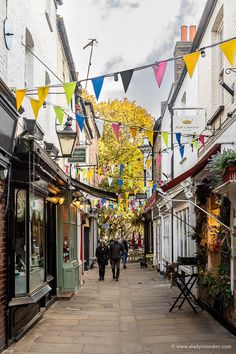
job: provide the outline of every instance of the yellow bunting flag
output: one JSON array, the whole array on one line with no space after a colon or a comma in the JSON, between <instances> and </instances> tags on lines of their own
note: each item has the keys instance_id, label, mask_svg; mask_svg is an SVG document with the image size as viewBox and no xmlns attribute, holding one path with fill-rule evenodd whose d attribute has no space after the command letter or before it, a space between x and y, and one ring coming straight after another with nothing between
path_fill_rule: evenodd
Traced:
<instances>
[{"instance_id":1,"label":"yellow bunting flag","mask_svg":"<svg viewBox=\"0 0 236 354\"><path fill-rule=\"evenodd\" d=\"M129 182L129 186L132 190L133 186L133 180L130 180Z\"/></svg>"},{"instance_id":2,"label":"yellow bunting flag","mask_svg":"<svg viewBox=\"0 0 236 354\"><path fill-rule=\"evenodd\" d=\"M138 193L138 189L135 189L134 191L134 195L136 195Z\"/></svg>"},{"instance_id":3,"label":"yellow bunting flag","mask_svg":"<svg viewBox=\"0 0 236 354\"><path fill-rule=\"evenodd\" d=\"M142 190L144 194L146 192L147 188L145 185Z\"/></svg>"},{"instance_id":4,"label":"yellow bunting flag","mask_svg":"<svg viewBox=\"0 0 236 354\"><path fill-rule=\"evenodd\" d=\"M93 168L92 170L91 168L87 174L88 179L90 183L91 183L93 176Z\"/></svg>"},{"instance_id":5,"label":"yellow bunting flag","mask_svg":"<svg viewBox=\"0 0 236 354\"><path fill-rule=\"evenodd\" d=\"M98 170L97 173L99 177L101 174L101 167L98 167Z\"/></svg>"},{"instance_id":6,"label":"yellow bunting flag","mask_svg":"<svg viewBox=\"0 0 236 354\"><path fill-rule=\"evenodd\" d=\"M125 196L127 200L129 196L129 192L125 192Z\"/></svg>"},{"instance_id":7,"label":"yellow bunting flag","mask_svg":"<svg viewBox=\"0 0 236 354\"><path fill-rule=\"evenodd\" d=\"M154 134L153 130L148 130L146 133L148 138L151 145L153 146L153 134Z\"/></svg>"},{"instance_id":8,"label":"yellow bunting flag","mask_svg":"<svg viewBox=\"0 0 236 354\"><path fill-rule=\"evenodd\" d=\"M69 105L72 99L72 97L74 93L76 86L76 82L70 82L68 83L64 83L64 85L63 85L66 96L67 101L68 105Z\"/></svg>"},{"instance_id":9,"label":"yellow bunting flag","mask_svg":"<svg viewBox=\"0 0 236 354\"><path fill-rule=\"evenodd\" d=\"M31 98L30 101L33 112L36 119L37 119L40 107L39 103L40 102L36 100Z\"/></svg>"},{"instance_id":10,"label":"yellow bunting flag","mask_svg":"<svg viewBox=\"0 0 236 354\"><path fill-rule=\"evenodd\" d=\"M57 106L54 106L54 110L60 125L62 125L64 114L64 110L61 108Z\"/></svg>"},{"instance_id":11,"label":"yellow bunting flag","mask_svg":"<svg viewBox=\"0 0 236 354\"><path fill-rule=\"evenodd\" d=\"M188 54L184 56L183 55L183 59L186 65L186 66L190 77L191 79L193 74L197 63L200 55L200 52L194 52L189 54Z\"/></svg>"},{"instance_id":12,"label":"yellow bunting flag","mask_svg":"<svg viewBox=\"0 0 236 354\"><path fill-rule=\"evenodd\" d=\"M133 128L130 128L130 132L132 136L133 140L135 140L137 133L137 129Z\"/></svg>"},{"instance_id":13,"label":"yellow bunting flag","mask_svg":"<svg viewBox=\"0 0 236 354\"><path fill-rule=\"evenodd\" d=\"M45 86L43 87L39 87L38 90L38 94L40 108L42 106L47 96L49 91L49 87Z\"/></svg>"},{"instance_id":14,"label":"yellow bunting flag","mask_svg":"<svg viewBox=\"0 0 236 354\"><path fill-rule=\"evenodd\" d=\"M26 92L26 90L16 90L16 105L17 111L19 110L25 96Z\"/></svg>"},{"instance_id":15,"label":"yellow bunting flag","mask_svg":"<svg viewBox=\"0 0 236 354\"><path fill-rule=\"evenodd\" d=\"M140 181L142 182L139 182L139 186L141 190L144 188L144 181Z\"/></svg>"},{"instance_id":16,"label":"yellow bunting flag","mask_svg":"<svg viewBox=\"0 0 236 354\"><path fill-rule=\"evenodd\" d=\"M169 136L168 132L164 131L163 132L162 130L161 135L166 146L168 147L168 140Z\"/></svg>"},{"instance_id":17,"label":"yellow bunting flag","mask_svg":"<svg viewBox=\"0 0 236 354\"><path fill-rule=\"evenodd\" d=\"M232 39L232 40L222 43L219 45L222 51L229 62L231 66L234 66L235 57L236 53L236 39Z\"/></svg>"},{"instance_id":18,"label":"yellow bunting flag","mask_svg":"<svg viewBox=\"0 0 236 354\"><path fill-rule=\"evenodd\" d=\"M152 190L153 187L153 181L149 181L149 185Z\"/></svg>"},{"instance_id":19,"label":"yellow bunting flag","mask_svg":"<svg viewBox=\"0 0 236 354\"><path fill-rule=\"evenodd\" d=\"M147 169L150 170L151 163L151 159L148 159L147 162Z\"/></svg>"}]
</instances>

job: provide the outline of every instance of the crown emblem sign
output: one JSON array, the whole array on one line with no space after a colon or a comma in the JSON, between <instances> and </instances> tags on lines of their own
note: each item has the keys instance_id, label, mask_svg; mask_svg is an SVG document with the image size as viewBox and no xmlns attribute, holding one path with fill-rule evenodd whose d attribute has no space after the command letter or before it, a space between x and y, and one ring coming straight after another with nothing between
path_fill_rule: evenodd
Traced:
<instances>
[{"instance_id":1,"label":"crown emblem sign","mask_svg":"<svg viewBox=\"0 0 236 354\"><path fill-rule=\"evenodd\" d=\"M186 119L181 121L183 122L181 123L186 124L191 124L192 122L192 120Z\"/></svg>"}]
</instances>

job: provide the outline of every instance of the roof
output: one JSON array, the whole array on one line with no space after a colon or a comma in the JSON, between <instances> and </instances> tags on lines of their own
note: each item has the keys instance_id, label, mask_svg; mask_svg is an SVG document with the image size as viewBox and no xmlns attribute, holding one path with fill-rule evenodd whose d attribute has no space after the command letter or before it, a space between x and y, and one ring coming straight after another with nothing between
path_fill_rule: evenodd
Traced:
<instances>
[{"instance_id":1,"label":"roof","mask_svg":"<svg viewBox=\"0 0 236 354\"><path fill-rule=\"evenodd\" d=\"M115 193L103 190L100 189L83 183L72 178L71 179L71 185L75 187L75 189L77 189L81 191L83 191L94 196L104 198L111 201L116 202L118 201L118 197Z\"/></svg>"},{"instance_id":2,"label":"roof","mask_svg":"<svg viewBox=\"0 0 236 354\"><path fill-rule=\"evenodd\" d=\"M65 54L68 64L71 76L71 78L73 81L77 81L77 75L74 62L73 59L69 43L67 33L65 26L65 24L63 18L58 15L57 16L57 26L59 34L61 39Z\"/></svg>"}]
</instances>

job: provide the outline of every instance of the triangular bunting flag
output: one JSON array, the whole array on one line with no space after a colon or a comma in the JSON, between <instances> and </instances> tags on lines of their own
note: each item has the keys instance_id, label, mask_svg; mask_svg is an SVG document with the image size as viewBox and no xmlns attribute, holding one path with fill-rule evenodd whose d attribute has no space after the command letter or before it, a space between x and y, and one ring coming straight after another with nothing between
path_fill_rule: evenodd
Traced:
<instances>
[{"instance_id":1,"label":"triangular bunting flag","mask_svg":"<svg viewBox=\"0 0 236 354\"><path fill-rule=\"evenodd\" d=\"M81 115L82 114L75 113L76 117L76 120L80 128L81 132L82 132L84 124L85 118L85 116Z\"/></svg>"},{"instance_id":2,"label":"triangular bunting flag","mask_svg":"<svg viewBox=\"0 0 236 354\"><path fill-rule=\"evenodd\" d=\"M182 145L179 149L182 160L184 156L184 153L185 145Z\"/></svg>"},{"instance_id":3,"label":"triangular bunting flag","mask_svg":"<svg viewBox=\"0 0 236 354\"><path fill-rule=\"evenodd\" d=\"M42 106L47 96L49 91L49 87L45 86L43 87L39 87L38 90L38 94L40 108Z\"/></svg>"},{"instance_id":4,"label":"triangular bunting flag","mask_svg":"<svg viewBox=\"0 0 236 354\"><path fill-rule=\"evenodd\" d=\"M60 125L62 125L64 115L64 111L61 107L55 106L54 105L54 110Z\"/></svg>"},{"instance_id":5,"label":"triangular bunting flag","mask_svg":"<svg viewBox=\"0 0 236 354\"><path fill-rule=\"evenodd\" d=\"M98 167L97 173L100 177L101 173L101 167Z\"/></svg>"},{"instance_id":6,"label":"triangular bunting flag","mask_svg":"<svg viewBox=\"0 0 236 354\"><path fill-rule=\"evenodd\" d=\"M19 110L22 103L24 99L26 92L26 90L16 90L16 105L17 111Z\"/></svg>"},{"instance_id":7,"label":"triangular bunting flag","mask_svg":"<svg viewBox=\"0 0 236 354\"><path fill-rule=\"evenodd\" d=\"M200 52L194 52L189 54L188 54L184 56L183 55L183 59L186 65L186 66L190 77L191 79L193 74L197 63L200 55Z\"/></svg>"},{"instance_id":8,"label":"triangular bunting flag","mask_svg":"<svg viewBox=\"0 0 236 354\"><path fill-rule=\"evenodd\" d=\"M83 171L83 177L84 179L87 178L87 169L84 168Z\"/></svg>"},{"instance_id":9,"label":"triangular bunting flag","mask_svg":"<svg viewBox=\"0 0 236 354\"><path fill-rule=\"evenodd\" d=\"M162 156L161 154L158 154L156 158L156 163L157 167L160 167L161 166L161 162Z\"/></svg>"},{"instance_id":10,"label":"triangular bunting flag","mask_svg":"<svg viewBox=\"0 0 236 354\"><path fill-rule=\"evenodd\" d=\"M200 141L203 146L205 142L204 139L204 135L201 134L199 137L199 141Z\"/></svg>"},{"instance_id":11,"label":"triangular bunting flag","mask_svg":"<svg viewBox=\"0 0 236 354\"><path fill-rule=\"evenodd\" d=\"M113 179L112 177L108 177L108 182L109 188L111 186Z\"/></svg>"},{"instance_id":12,"label":"triangular bunting flag","mask_svg":"<svg viewBox=\"0 0 236 354\"><path fill-rule=\"evenodd\" d=\"M100 120L96 120L96 124L100 135L101 138L103 135L104 121Z\"/></svg>"},{"instance_id":13,"label":"triangular bunting flag","mask_svg":"<svg viewBox=\"0 0 236 354\"><path fill-rule=\"evenodd\" d=\"M193 140L193 145L196 150L198 150L199 146L198 140L196 139Z\"/></svg>"},{"instance_id":14,"label":"triangular bunting flag","mask_svg":"<svg viewBox=\"0 0 236 354\"><path fill-rule=\"evenodd\" d=\"M154 132L151 130L147 130L149 131L146 131L147 136L151 145L152 147L153 145L153 138Z\"/></svg>"},{"instance_id":15,"label":"triangular bunting flag","mask_svg":"<svg viewBox=\"0 0 236 354\"><path fill-rule=\"evenodd\" d=\"M125 196L127 200L129 196L129 192L125 192Z\"/></svg>"},{"instance_id":16,"label":"triangular bunting flag","mask_svg":"<svg viewBox=\"0 0 236 354\"><path fill-rule=\"evenodd\" d=\"M129 186L132 190L133 186L133 180L130 180L129 182Z\"/></svg>"},{"instance_id":17,"label":"triangular bunting flag","mask_svg":"<svg viewBox=\"0 0 236 354\"><path fill-rule=\"evenodd\" d=\"M137 133L137 129L135 128L130 128L130 132L132 136L133 140L135 140Z\"/></svg>"},{"instance_id":18,"label":"triangular bunting flag","mask_svg":"<svg viewBox=\"0 0 236 354\"><path fill-rule=\"evenodd\" d=\"M64 83L64 85L63 85L66 96L67 101L68 105L69 105L72 99L72 97L74 93L76 86L76 82L70 82L68 83Z\"/></svg>"},{"instance_id":19,"label":"triangular bunting flag","mask_svg":"<svg viewBox=\"0 0 236 354\"><path fill-rule=\"evenodd\" d=\"M135 189L134 192L135 197L138 192L138 189Z\"/></svg>"},{"instance_id":20,"label":"triangular bunting flag","mask_svg":"<svg viewBox=\"0 0 236 354\"><path fill-rule=\"evenodd\" d=\"M179 145L180 147L181 145L181 135L183 134L179 133L176 133L176 139Z\"/></svg>"},{"instance_id":21,"label":"triangular bunting flag","mask_svg":"<svg viewBox=\"0 0 236 354\"><path fill-rule=\"evenodd\" d=\"M107 169L104 165L103 170L104 174L106 174L107 170Z\"/></svg>"},{"instance_id":22,"label":"triangular bunting flag","mask_svg":"<svg viewBox=\"0 0 236 354\"><path fill-rule=\"evenodd\" d=\"M94 78L90 81L92 81L93 87L97 101L99 98L100 94L103 84L104 80L104 76L102 76Z\"/></svg>"},{"instance_id":23,"label":"triangular bunting flag","mask_svg":"<svg viewBox=\"0 0 236 354\"><path fill-rule=\"evenodd\" d=\"M164 61L162 62L157 65L152 65L152 69L153 68L156 80L159 87L160 88L165 72L167 64L167 61Z\"/></svg>"},{"instance_id":24,"label":"triangular bunting flag","mask_svg":"<svg viewBox=\"0 0 236 354\"><path fill-rule=\"evenodd\" d=\"M151 164L151 159L148 159L147 162L147 167L148 171L149 171Z\"/></svg>"},{"instance_id":25,"label":"triangular bunting flag","mask_svg":"<svg viewBox=\"0 0 236 354\"><path fill-rule=\"evenodd\" d=\"M122 173L124 168L124 164L120 164L120 176Z\"/></svg>"},{"instance_id":26,"label":"triangular bunting flag","mask_svg":"<svg viewBox=\"0 0 236 354\"><path fill-rule=\"evenodd\" d=\"M155 182L153 185L153 191L156 191L157 188L157 184Z\"/></svg>"},{"instance_id":27,"label":"triangular bunting flag","mask_svg":"<svg viewBox=\"0 0 236 354\"><path fill-rule=\"evenodd\" d=\"M129 70L128 70L120 72L120 73L122 80L124 88L125 94L127 91L129 86L133 73L133 69Z\"/></svg>"},{"instance_id":28,"label":"triangular bunting flag","mask_svg":"<svg viewBox=\"0 0 236 354\"><path fill-rule=\"evenodd\" d=\"M102 198L102 207L104 205L106 201L105 202L105 198Z\"/></svg>"},{"instance_id":29,"label":"triangular bunting flag","mask_svg":"<svg viewBox=\"0 0 236 354\"><path fill-rule=\"evenodd\" d=\"M222 51L229 62L231 66L234 66L235 57L236 53L236 39L232 39L232 40L222 43L219 45Z\"/></svg>"},{"instance_id":30,"label":"triangular bunting flag","mask_svg":"<svg viewBox=\"0 0 236 354\"><path fill-rule=\"evenodd\" d=\"M163 131L162 130L161 135L166 146L168 147L168 141L169 135L167 131Z\"/></svg>"},{"instance_id":31,"label":"triangular bunting flag","mask_svg":"<svg viewBox=\"0 0 236 354\"><path fill-rule=\"evenodd\" d=\"M116 137L119 142L119 133L120 125L117 123L112 123L112 127Z\"/></svg>"},{"instance_id":32,"label":"triangular bunting flag","mask_svg":"<svg viewBox=\"0 0 236 354\"><path fill-rule=\"evenodd\" d=\"M154 182L153 181L149 181L149 185L151 189L153 188L153 184Z\"/></svg>"},{"instance_id":33,"label":"triangular bunting flag","mask_svg":"<svg viewBox=\"0 0 236 354\"><path fill-rule=\"evenodd\" d=\"M36 100L31 98L30 101L33 112L36 119L37 119L40 107L39 103L40 102Z\"/></svg>"},{"instance_id":34,"label":"triangular bunting flag","mask_svg":"<svg viewBox=\"0 0 236 354\"><path fill-rule=\"evenodd\" d=\"M123 180L121 178L120 180L119 178L118 183L120 187L121 188L123 184Z\"/></svg>"}]
</instances>

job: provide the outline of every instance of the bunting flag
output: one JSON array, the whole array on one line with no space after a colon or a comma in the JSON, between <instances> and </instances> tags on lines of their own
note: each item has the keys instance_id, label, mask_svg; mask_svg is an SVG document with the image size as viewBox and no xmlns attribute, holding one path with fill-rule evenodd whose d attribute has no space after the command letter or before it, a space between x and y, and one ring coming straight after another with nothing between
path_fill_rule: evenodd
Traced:
<instances>
[{"instance_id":1,"label":"bunting flag","mask_svg":"<svg viewBox=\"0 0 236 354\"><path fill-rule=\"evenodd\" d=\"M94 207L96 207L98 202L98 198L94 198L93 203L94 203Z\"/></svg>"},{"instance_id":2,"label":"bunting flag","mask_svg":"<svg viewBox=\"0 0 236 354\"><path fill-rule=\"evenodd\" d=\"M129 196L129 192L125 192L125 197L127 200Z\"/></svg>"},{"instance_id":3,"label":"bunting flag","mask_svg":"<svg viewBox=\"0 0 236 354\"><path fill-rule=\"evenodd\" d=\"M151 159L148 159L147 162L147 168L149 172L151 164Z\"/></svg>"},{"instance_id":4,"label":"bunting flag","mask_svg":"<svg viewBox=\"0 0 236 354\"><path fill-rule=\"evenodd\" d=\"M202 146L203 146L205 142L204 139L204 135L201 134L199 137L199 141L201 142Z\"/></svg>"},{"instance_id":5,"label":"bunting flag","mask_svg":"<svg viewBox=\"0 0 236 354\"><path fill-rule=\"evenodd\" d=\"M97 173L99 177L101 174L101 169L102 171L101 167L98 167Z\"/></svg>"},{"instance_id":6,"label":"bunting flag","mask_svg":"<svg viewBox=\"0 0 236 354\"><path fill-rule=\"evenodd\" d=\"M102 180L102 176L98 175L97 178L98 183L100 184Z\"/></svg>"},{"instance_id":7,"label":"bunting flag","mask_svg":"<svg viewBox=\"0 0 236 354\"><path fill-rule=\"evenodd\" d=\"M144 181L140 181L139 186L141 190L144 188Z\"/></svg>"},{"instance_id":8,"label":"bunting flag","mask_svg":"<svg viewBox=\"0 0 236 354\"><path fill-rule=\"evenodd\" d=\"M120 164L120 176L122 173L124 168L124 164Z\"/></svg>"},{"instance_id":9,"label":"bunting flag","mask_svg":"<svg viewBox=\"0 0 236 354\"><path fill-rule=\"evenodd\" d=\"M99 200L99 205L101 209L103 205L102 203L102 200Z\"/></svg>"},{"instance_id":10,"label":"bunting flag","mask_svg":"<svg viewBox=\"0 0 236 354\"><path fill-rule=\"evenodd\" d=\"M193 145L196 150L198 150L199 146L198 140L196 139L193 140Z\"/></svg>"},{"instance_id":11,"label":"bunting flag","mask_svg":"<svg viewBox=\"0 0 236 354\"><path fill-rule=\"evenodd\" d=\"M104 174L108 173L107 172L107 169L104 165L103 170Z\"/></svg>"},{"instance_id":12,"label":"bunting flag","mask_svg":"<svg viewBox=\"0 0 236 354\"><path fill-rule=\"evenodd\" d=\"M154 182L153 181L149 181L149 185L152 190L153 187Z\"/></svg>"},{"instance_id":13,"label":"bunting flag","mask_svg":"<svg viewBox=\"0 0 236 354\"><path fill-rule=\"evenodd\" d=\"M69 166L67 165L66 164L65 169L66 174L70 173L69 172Z\"/></svg>"},{"instance_id":14,"label":"bunting flag","mask_svg":"<svg viewBox=\"0 0 236 354\"><path fill-rule=\"evenodd\" d=\"M81 132L82 132L85 120L85 116L78 113L75 113L76 117L76 120L80 128Z\"/></svg>"},{"instance_id":15,"label":"bunting flag","mask_svg":"<svg viewBox=\"0 0 236 354\"><path fill-rule=\"evenodd\" d=\"M26 92L26 90L16 90L16 105L17 111L19 110L22 103L24 99Z\"/></svg>"},{"instance_id":16,"label":"bunting flag","mask_svg":"<svg viewBox=\"0 0 236 354\"><path fill-rule=\"evenodd\" d=\"M105 121L100 120L96 120L96 124L101 138L103 136L104 122Z\"/></svg>"},{"instance_id":17,"label":"bunting flag","mask_svg":"<svg viewBox=\"0 0 236 354\"><path fill-rule=\"evenodd\" d=\"M190 77L191 79L193 74L197 63L200 55L200 52L194 52L189 54L188 54L184 56L183 55L183 59L186 65L186 66Z\"/></svg>"},{"instance_id":18,"label":"bunting flag","mask_svg":"<svg viewBox=\"0 0 236 354\"><path fill-rule=\"evenodd\" d=\"M30 101L33 112L36 119L37 119L40 108L39 101L34 99L30 98Z\"/></svg>"},{"instance_id":19,"label":"bunting flag","mask_svg":"<svg viewBox=\"0 0 236 354\"><path fill-rule=\"evenodd\" d=\"M75 82L70 82L68 83L64 83L63 85L67 101L67 103L69 106L72 99L72 97L74 93L76 86L77 83Z\"/></svg>"},{"instance_id":20,"label":"bunting flag","mask_svg":"<svg viewBox=\"0 0 236 354\"><path fill-rule=\"evenodd\" d=\"M130 128L130 132L132 136L133 140L135 140L137 133L137 129L135 128Z\"/></svg>"},{"instance_id":21,"label":"bunting flag","mask_svg":"<svg viewBox=\"0 0 236 354\"><path fill-rule=\"evenodd\" d=\"M234 66L236 51L236 39L232 39L232 40L222 43L219 45L223 53L229 62L232 67Z\"/></svg>"},{"instance_id":22,"label":"bunting flag","mask_svg":"<svg viewBox=\"0 0 236 354\"><path fill-rule=\"evenodd\" d=\"M153 130L147 130L146 133L148 138L151 145L152 147L153 145L153 137L154 133Z\"/></svg>"},{"instance_id":23,"label":"bunting flag","mask_svg":"<svg viewBox=\"0 0 236 354\"><path fill-rule=\"evenodd\" d=\"M47 96L49 91L49 87L47 86L43 86L45 87L39 87L38 90L38 94L40 108L42 106Z\"/></svg>"},{"instance_id":24,"label":"bunting flag","mask_svg":"<svg viewBox=\"0 0 236 354\"><path fill-rule=\"evenodd\" d=\"M108 177L108 182L109 188L111 186L113 179L112 177Z\"/></svg>"},{"instance_id":25,"label":"bunting flag","mask_svg":"<svg viewBox=\"0 0 236 354\"><path fill-rule=\"evenodd\" d=\"M134 192L135 197L138 192L138 189L135 189Z\"/></svg>"},{"instance_id":26,"label":"bunting flag","mask_svg":"<svg viewBox=\"0 0 236 354\"><path fill-rule=\"evenodd\" d=\"M112 123L112 127L115 135L118 141L119 141L119 131L120 127L119 123Z\"/></svg>"},{"instance_id":27,"label":"bunting flag","mask_svg":"<svg viewBox=\"0 0 236 354\"><path fill-rule=\"evenodd\" d=\"M166 146L168 147L168 140L169 136L167 131L162 131L161 134L163 140Z\"/></svg>"},{"instance_id":28,"label":"bunting flag","mask_svg":"<svg viewBox=\"0 0 236 354\"><path fill-rule=\"evenodd\" d=\"M125 94L127 91L129 86L133 73L133 69L129 70L128 70L120 72L120 73L122 80L124 88Z\"/></svg>"},{"instance_id":29,"label":"bunting flag","mask_svg":"<svg viewBox=\"0 0 236 354\"><path fill-rule=\"evenodd\" d=\"M155 182L153 185L153 191L156 191L157 188L157 184Z\"/></svg>"},{"instance_id":30,"label":"bunting flag","mask_svg":"<svg viewBox=\"0 0 236 354\"><path fill-rule=\"evenodd\" d=\"M57 118L60 125L62 125L64 115L64 111L61 107L55 106L54 105L54 110Z\"/></svg>"},{"instance_id":31,"label":"bunting flag","mask_svg":"<svg viewBox=\"0 0 236 354\"><path fill-rule=\"evenodd\" d=\"M93 173L94 173L93 169L90 169L87 174L88 179L91 184L91 181L93 177Z\"/></svg>"},{"instance_id":32,"label":"bunting flag","mask_svg":"<svg viewBox=\"0 0 236 354\"><path fill-rule=\"evenodd\" d=\"M103 199L102 197L102 206L104 206L105 202L106 202L104 197Z\"/></svg>"},{"instance_id":33,"label":"bunting flag","mask_svg":"<svg viewBox=\"0 0 236 354\"><path fill-rule=\"evenodd\" d=\"M156 164L158 168L161 166L161 162L162 156L161 154L158 154L156 158Z\"/></svg>"},{"instance_id":34,"label":"bunting flag","mask_svg":"<svg viewBox=\"0 0 236 354\"><path fill-rule=\"evenodd\" d=\"M176 139L179 145L180 147L181 145L181 135L183 134L179 133L176 133Z\"/></svg>"},{"instance_id":35,"label":"bunting flag","mask_svg":"<svg viewBox=\"0 0 236 354\"><path fill-rule=\"evenodd\" d=\"M183 146L180 146L179 150L180 152L181 157L183 160L184 154L185 145L181 145Z\"/></svg>"},{"instance_id":36,"label":"bunting flag","mask_svg":"<svg viewBox=\"0 0 236 354\"><path fill-rule=\"evenodd\" d=\"M147 188L147 186L144 186L142 190L144 194L146 192Z\"/></svg>"},{"instance_id":37,"label":"bunting flag","mask_svg":"<svg viewBox=\"0 0 236 354\"><path fill-rule=\"evenodd\" d=\"M123 180L121 178L120 180L119 178L118 183L120 187L121 188L123 184Z\"/></svg>"},{"instance_id":38,"label":"bunting flag","mask_svg":"<svg viewBox=\"0 0 236 354\"><path fill-rule=\"evenodd\" d=\"M77 169L77 176L79 176L81 172L81 170L79 169Z\"/></svg>"},{"instance_id":39,"label":"bunting flag","mask_svg":"<svg viewBox=\"0 0 236 354\"><path fill-rule=\"evenodd\" d=\"M90 81L92 81L93 87L97 101L99 98L100 94L103 84L104 80L104 76L102 76L94 78Z\"/></svg>"},{"instance_id":40,"label":"bunting flag","mask_svg":"<svg viewBox=\"0 0 236 354\"><path fill-rule=\"evenodd\" d=\"M133 186L133 180L130 180L129 182L129 186L132 190Z\"/></svg>"},{"instance_id":41,"label":"bunting flag","mask_svg":"<svg viewBox=\"0 0 236 354\"><path fill-rule=\"evenodd\" d=\"M115 167L113 163L111 166L111 173L114 174L114 169Z\"/></svg>"},{"instance_id":42,"label":"bunting flag","mask_svg":"<svg viewBox=\"0 0 236 354\"><path fill-rule=\"evenodd\" d=\"M87 178L87 169L83 169L83 179Z\"/></svg>"},{"instance_id":43,"label":"bunting flag","mask_svg":"<svg viewBox=\"0 0 236 354\"><path fill-rule=\"evenodd\" d=\"M152 65L152 69L153 68L156 80L159 87L160 88L165 72L166 71L167 61L164 61L162 62L157 65Z\"/></svg>"}]
</instances>

